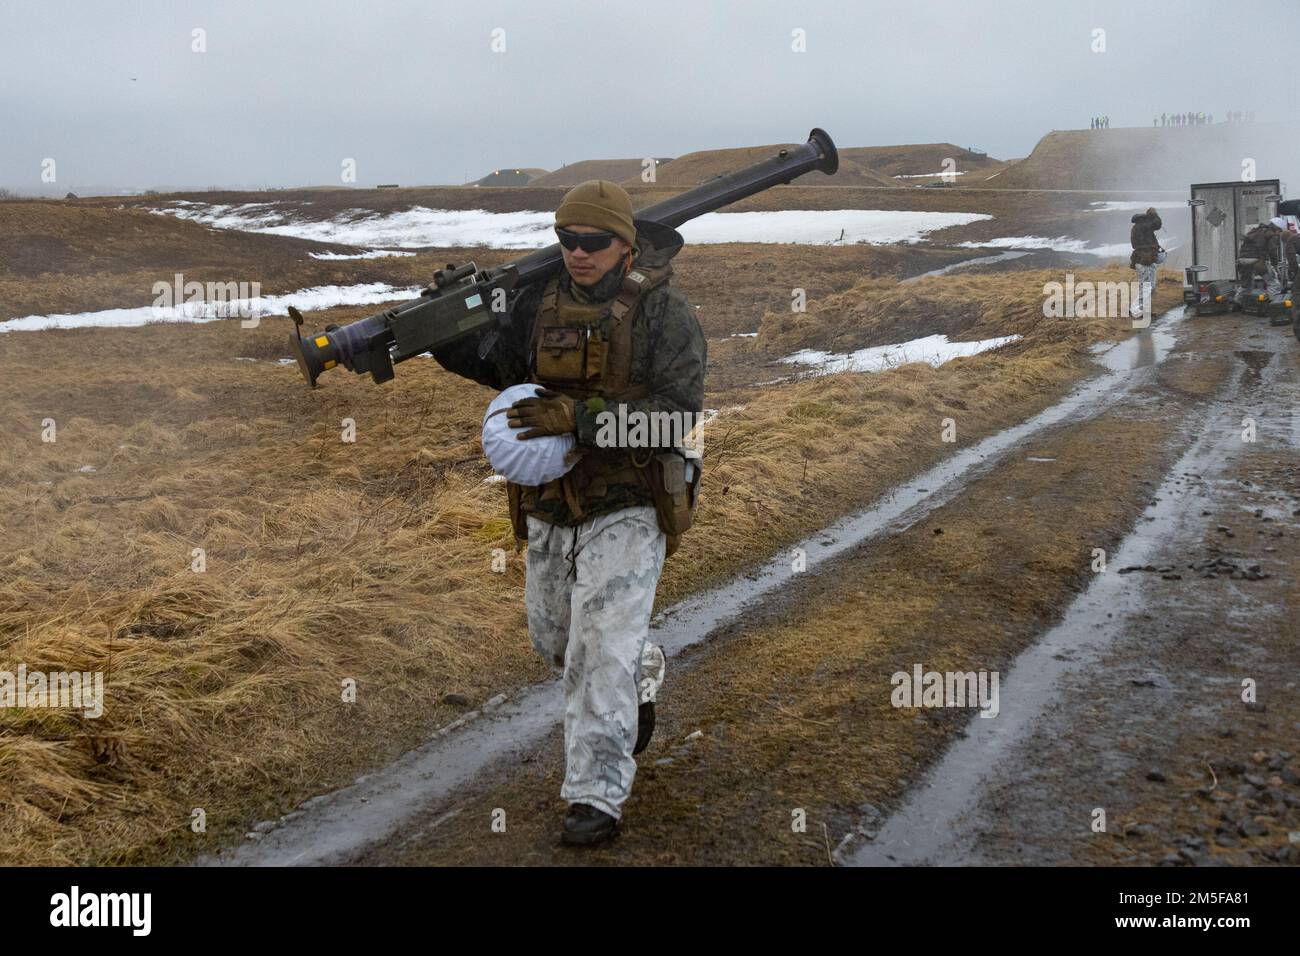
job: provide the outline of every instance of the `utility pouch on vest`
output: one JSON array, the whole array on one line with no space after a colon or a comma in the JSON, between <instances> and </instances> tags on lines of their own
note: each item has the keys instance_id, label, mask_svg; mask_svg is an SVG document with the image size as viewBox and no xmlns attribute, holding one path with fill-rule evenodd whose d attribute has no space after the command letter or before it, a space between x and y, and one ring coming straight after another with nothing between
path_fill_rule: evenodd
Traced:
<instances>
[{"instance_id":1,"label":"utility pouch on vest","mask_svg":"<svg viewBox=\"0 0 1300 956\"><path fill-rule=\"evenodd\" d=\"M595 383L600 379L604 370L607 348L599 328L574 326L548 326L540 330L536 359L537 377L543 381L584 385Z\"/></svg>"},{"instance_id":2,"label":"utility pouch on vest","mask_svg":"<svg viewBox=\"0 0 1300 956\"><path fill-rule=\"evenodd\" d=\"M654 454L647 465L648 479L654 499L659 527L668 536L679 536L691 527L700 476L699 461L689 461L692 472L690 480L686 479L687 458L672 452Z\"/></svg>"}]
</instances>

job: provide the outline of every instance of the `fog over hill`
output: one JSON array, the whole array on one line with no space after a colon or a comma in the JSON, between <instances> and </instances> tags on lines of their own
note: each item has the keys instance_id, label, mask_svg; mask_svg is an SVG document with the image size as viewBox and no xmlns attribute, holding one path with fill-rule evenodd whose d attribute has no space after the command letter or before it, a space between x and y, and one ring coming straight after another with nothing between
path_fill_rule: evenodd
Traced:
<instances>
[{"instance_id":1,"label":"fog over hill","mask_svg":"<svg viewBox=\"0 0 1300 956\"><path fill-rule=\"evenodd\" d=\"M1184 190L1190 183L1239 180L1253 169L1253 179L1278 179L1300 188L1300 136L1294 128L1279 124L1218 124L1203 126L1054 131L1043 137L1030 155L1011 167L988 185L1011 188L1094 188Z\"/></svg>"}]
</instances>

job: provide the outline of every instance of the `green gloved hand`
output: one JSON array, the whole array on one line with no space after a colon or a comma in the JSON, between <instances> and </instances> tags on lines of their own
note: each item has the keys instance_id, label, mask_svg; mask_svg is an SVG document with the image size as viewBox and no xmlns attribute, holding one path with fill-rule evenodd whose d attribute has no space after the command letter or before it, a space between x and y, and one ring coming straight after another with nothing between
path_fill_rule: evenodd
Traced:
<instances>
[{"instance_id":1,"label":"green gloved hand","mask_svg":"<svg viewBox=\"0 0 1300 956\"><path fill-rule=\"evenodd\" d=\"M550 435L573 434L576 430L575 401L561 393L546 389L538 390L536 397L522 399L514 403L507 412L507 420L510 428L525 428L530 429L516 436L521 440Z\"/></svg>"}]
</instances>

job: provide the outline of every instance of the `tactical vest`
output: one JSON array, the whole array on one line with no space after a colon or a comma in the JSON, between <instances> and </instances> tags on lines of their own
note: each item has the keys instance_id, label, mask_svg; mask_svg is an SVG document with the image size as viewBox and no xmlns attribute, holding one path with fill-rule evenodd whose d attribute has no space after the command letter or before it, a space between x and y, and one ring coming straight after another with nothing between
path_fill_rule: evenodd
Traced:
<instances>
[{"instance_id":1,"label":"tactical vest","mask_svg":"<svg viewBox=\"0 0 1300 956\"><path fill-rule=\"evenodd\" d=\"M559 278L553 278L544 289L533 330L533 374L535 381L579 400L599 396L611 402L642 398L649 394L646 384L631 387L632 333L638 307L645 293L668 280L672 272L671 262L657 268L632 267L624 278L620 293L612 302L580 303L560 287Z\"/></svg>"},{"instance_id":2,"label":"tactical vest","mask_svg":"<svg viewBox=\"0 0 1300 956\"><path fill-rule=\"evenodd\" d=\"M672 273L671 262L658 267L632 265L615 300L598 303L579 303L553 278L544 289L531 333L532 381L578 400L602 399L611 405L649 396L649 383L631 384L633 327L645 294L668 280ZM542 499L563 496L571 514L580 519L585 512L584 503L602 499L610 486L621 484L646 486L654 499L660 527L670 537L670 554L689 524L699 473L688 487L674 473L674 463L658 460L667 456L660 449L602 450L577 448L578 461L566 475L537 489ZM522 507L523 486L507 484L515 536L523 540L528 534Z\"/></svg>"}]
</instances>

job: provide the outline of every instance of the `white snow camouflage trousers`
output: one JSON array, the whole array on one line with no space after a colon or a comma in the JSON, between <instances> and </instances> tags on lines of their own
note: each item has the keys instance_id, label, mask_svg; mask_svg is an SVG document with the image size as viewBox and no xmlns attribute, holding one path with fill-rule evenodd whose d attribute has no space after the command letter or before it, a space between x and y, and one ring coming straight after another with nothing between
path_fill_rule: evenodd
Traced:
<instances>
[{"instance_id":1,"label":"white snow camouflage trousers","mask_svg":"<svg viewBox=\"0 0 1300 956\"><path fill-rule=\"evenodd\" d=\"M1139 318L1153 302L1153 295L1157 281L1157 265L1146 265L1138 263L1136 267L1138 286L1138 296L1130 303L1130 317Z\"/></svg>"},{"instance_id":2,"label":"white snow camouflage trousers","mask_svg":"<svg viewBox=\"0 0 1300 956\"><path fill-rule=\"evenodd\" d=\"M639 703L654 700L664 676L665 660L661 649L647 640L657 582L665 559L666 536L659 528L653 506L628 508L595 517L575 527L555 526L529 515L525 599L531 640L538 653L563 672L566 773L560 796L569 803L586 803L617 818L629 793L637 766L631 754L637 738Z\"/></svg>"}]
</instances>

